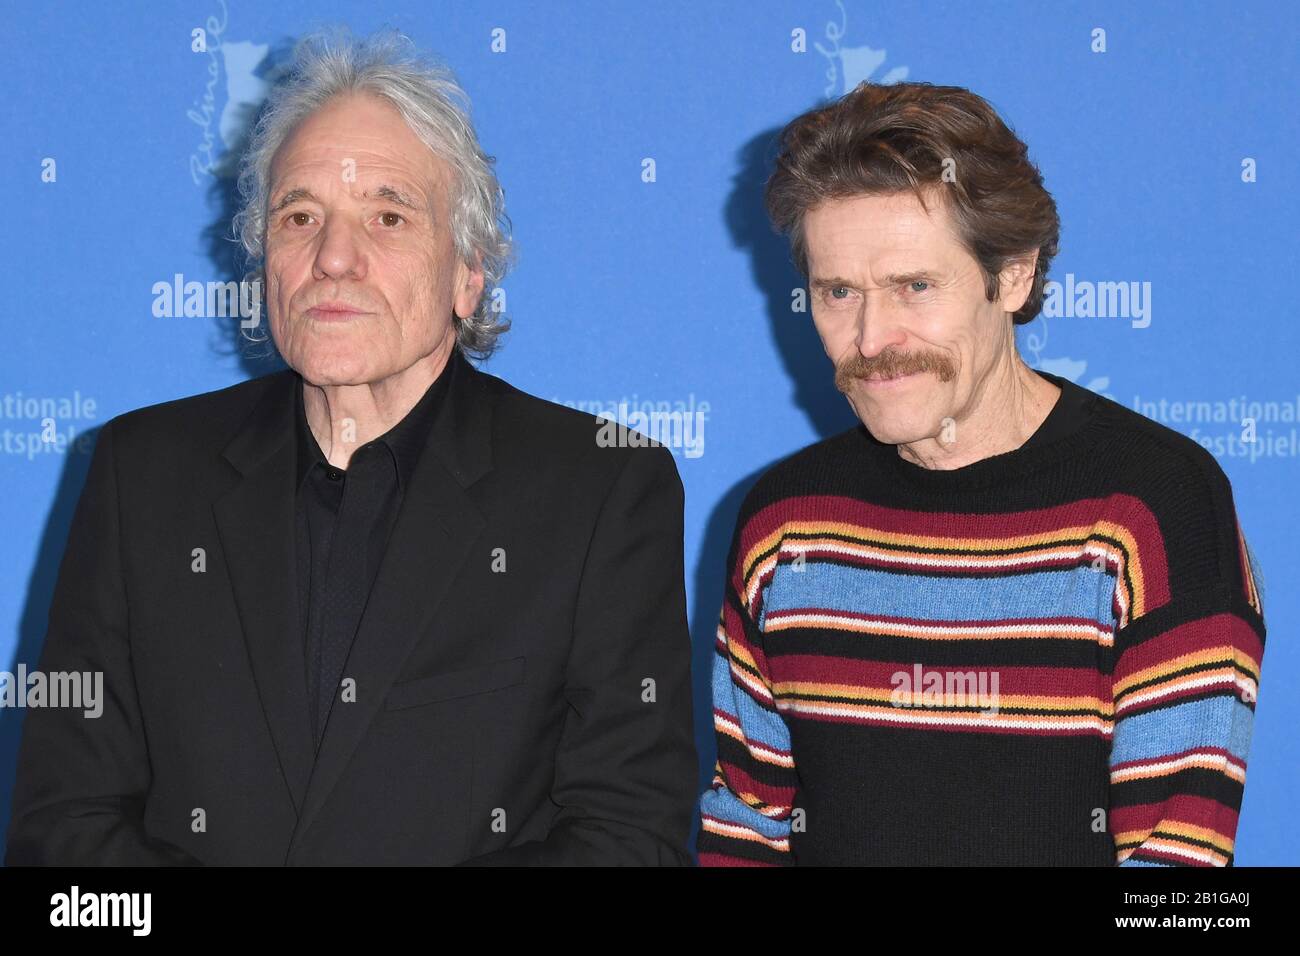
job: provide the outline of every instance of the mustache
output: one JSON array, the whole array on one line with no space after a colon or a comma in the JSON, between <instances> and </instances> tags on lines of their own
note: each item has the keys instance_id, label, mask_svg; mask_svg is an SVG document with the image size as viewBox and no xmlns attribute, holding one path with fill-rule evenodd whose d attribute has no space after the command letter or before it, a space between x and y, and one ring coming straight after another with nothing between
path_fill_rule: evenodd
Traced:
<instances>
[{"instance_id":1,"label":"mustache","mask_svg":"<svg viewBox=\"0 0 1300 956\"><path fill-rule=\"evenodd\" d=\"M952 380L957 373L948 357L932 352L905 353L889 348L870 358L856 353L836 367L835 386L841 393L846 393L855 380L876 377L894 377L920 372L934 373L943 383Z\"/></svg>"}]
</instances>

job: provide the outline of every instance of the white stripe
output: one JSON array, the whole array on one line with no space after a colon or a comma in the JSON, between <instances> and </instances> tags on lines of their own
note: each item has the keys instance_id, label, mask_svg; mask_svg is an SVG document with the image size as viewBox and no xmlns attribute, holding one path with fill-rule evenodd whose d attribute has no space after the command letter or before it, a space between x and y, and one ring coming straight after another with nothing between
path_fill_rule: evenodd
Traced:
<instances>
[{"instance_id":1,"label":"white stripe","mask_svg":"<svg viewBox=\"0 0 1300 956\"><path fill-rule=\"evenodd\" d=\"M1067 722L1058 718L1035 718L1024 716L999 716L984 717L955 715L950 713L918 713L910 709L885 710L879 709L865 715L859 709L840 705L783 700L779 705L781 710L807 714L848 717L860 722L875 720L899 724L944 726L1024 728L1052 730L1096 730L1109 737L1111 733L1111 723L1093 715L1082 715L1073 722Z\"/></svg>"}]
</instances>

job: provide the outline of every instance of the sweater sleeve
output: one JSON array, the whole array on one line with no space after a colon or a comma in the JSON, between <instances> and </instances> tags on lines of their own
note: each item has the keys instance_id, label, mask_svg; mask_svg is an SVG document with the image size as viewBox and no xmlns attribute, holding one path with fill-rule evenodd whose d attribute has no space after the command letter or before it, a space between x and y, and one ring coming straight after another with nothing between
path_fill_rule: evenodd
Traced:
<instances>
[{"instance_id":1,"label":"sweater sleeve","mask_svg":"<svg viewBox=\"0 0 1300 956\"><path fill-rule=\"evenodd\" d=\"M790 847L791 820L797 783L789 730L776 705L770 672L761 642L761 633L749 611L737 549L734 545L725 596L716 635L711 684L717 757L713 782L700 801L701 825L696 847L700 866L778 866L795 864Z\"/></svg>"},{"instance_id":2,"label":"sweater sleeve","mask_svg":"<svg viewBox=\"0 0 1300 956\"><path fill-rule=\"evenodd\" d=\"M1258 569L1234 514L1228 514L1225 527L1235 528L1235 542L1222 546L1224 579L1180 594L1116 632L1116 665L1113 674L1114 733L1110 761L1110 827L1115 840L1117 861L1121 866L1227 866L1232 864L1265 637Z\"/></svg>"}]
</instances>

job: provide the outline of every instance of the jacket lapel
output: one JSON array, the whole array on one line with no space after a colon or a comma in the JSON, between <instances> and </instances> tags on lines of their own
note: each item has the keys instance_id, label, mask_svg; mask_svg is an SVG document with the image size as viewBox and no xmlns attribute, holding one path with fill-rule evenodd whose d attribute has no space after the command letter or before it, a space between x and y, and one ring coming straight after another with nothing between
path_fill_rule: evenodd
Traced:
<instances>
[{"instance_id":1,"label":"jacket lapel","mask_svg":"<svg viewBox=\"0 0 1300 956\"><path fill-rule=\"evenodd\" d=\"M242 474L242 480L214 503L213 507L258 692L294 806L301 809L311 771L313 742L308 711L302 629L297 610L295 497L296 457L293 389L301 385L294 371L277 372L257 408L222 455Z\"/></svg>"},{"instance_id":2,"label":"jacket lapel","mask_svg":"<svg viewBox=\"0 0 1300 956\"><path fill-rule=\"evenodd\" d=\"M486 378L456 352L452 353L452 380L403 500L354 641L343 676L355 679L356 701L332 708L316 758L290 850L290 860L300 840L327 799L418 640L434 628L437 612L487 522L465 490L491 469L491 391L483 386Z\"/></svg>"}]
</instances>

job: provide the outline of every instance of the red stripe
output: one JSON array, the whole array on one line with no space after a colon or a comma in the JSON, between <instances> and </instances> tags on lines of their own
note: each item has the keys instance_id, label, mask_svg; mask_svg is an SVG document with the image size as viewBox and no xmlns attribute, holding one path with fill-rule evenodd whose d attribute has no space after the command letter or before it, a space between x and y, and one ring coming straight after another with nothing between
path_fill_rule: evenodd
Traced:
<instances>
[{"instance_id":1,"label":"red stripe","mask_svg":"<svg viewBox=\"0 0 1300 956\"><path fill-rule=\"evenodd\" d=\"M1095 669L1083 668L1033 666L944 665L940 666L922 664L923 678L930 673L969 672L998 673L998 694L1003 695L1030 694L1034 695L1089 696L1109 700L1109 688ZM795 682L836 683L858 687L893 688L893 676L901 672L912 682L915 662L893 662L811 654L792 654L773 658L774 680L782 683Z\"/></svg>"},{"instance_id":2,"label":"red stripe","mask_svg":"<svg viewBox=\"0 0 1300 956\"><path fill-rule=\"evenodd\" d=\"M1178 657L1199 651L1230 647L1235 648L1257 664L1262 656L1263 645L1255 631L1239 616L1226 612L1219 612L1195 620L1178 624L1159 634L1126 649L1117 661L1114 679L1117 684L1130 675L1170 662Z\"/></svg>"},{"instance_id":3,"label":"red stripe","mask_svg":"<svg viewBox=\"0 0 1300 956\"><path fill-rule=\"evenodd\" d=\"M1182 822L1215 831L1219 836L1229 839L1236 831L1238 815L1233 809L1213 799L1187 794L1175 794L1168 799L1158 803L1112 806L1110 813L1110 829L1112 833L1155 830L1163 822L1175 823Z\"/></svg>"},{"instance_id":4,"label":"red stripe","mask_svg":"<svg viewBox=\"0 0 1300 956\"><path fill-rule=\"evenodd\" d=\"M739 794L743 792L752 794L768 805L781 808L783 812L781 816L768 818L776 820L783 820L789 817L796 787L788 786L771 785L755 779L738 766L724 759L723 764L728 789L739 799ZM786 768L774 768L787 772Z\"/></svg>"}]
</instances>

